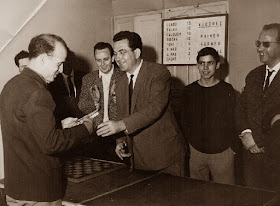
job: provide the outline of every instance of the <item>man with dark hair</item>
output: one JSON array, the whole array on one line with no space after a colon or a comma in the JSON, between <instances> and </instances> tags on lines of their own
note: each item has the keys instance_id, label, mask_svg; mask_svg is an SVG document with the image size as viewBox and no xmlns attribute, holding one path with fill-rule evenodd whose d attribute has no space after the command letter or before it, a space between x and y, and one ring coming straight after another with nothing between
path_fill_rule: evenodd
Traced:
<instances>
[{"instance_id":1,"label":"man with dark hair","mask_svg":"<svg viewBox=\"0 0 280 206\"><path fill-rule=\"evenodd\" d=\"M64 129L56 129L56 124L54 114L55 104L51 95L47 88L47 84L53 81L57 74L62 72L62 67L67 55L67 46L63 39L53 34L42 34L32 38L29 47L30 60L28 66L24 69L22 73L11 79L4 87L0 96L0 116L4 150L5 190L8 205L26 205L61 206L65 185L63 185L62 170L59 158L58 156L76 145L83 139L93 132L94 126L91 119L86 118L82 124L77 125L77 118L66 118L62 123Z\"/></svg>"},{"instance_id":2,"label":"man with dark hair","mask_svg":"<svg viewBox=\"0 0 280 206\"><path fill-rule=\"evenodd\" d=\"M220 57L217 51L213 48L209 47L205 47L198 52L197 59L197 66L201 76L200 79L185 87L183 95L184 97L184 107L181 116L181 124L184 135L189 144L190 150L190 159L189 163L190 171L190 177L206 181L209 181L211 176L213 181L226 184L235 184L234 171L234 153L231 148L234 137L234 122L235 97L233 87L229 84L216 78L215 73L220 66Z\"/></svg>"},{"instance_id":3,"label":"man with dark hair","mask_svg":"<svg viewBox=\"0 0 280 206\"><path fill-rule=\"evenodd\" d=\"M95 118L96 122L99 124L106 121L111 120L116 120L117 111L116 102L116 97L115 92L116 84L123 73L118 67L113 64L114 60L113 55L113 50L112 46L108 43L104 42L98 42L94 47L93 51L95 59L98 69L86 75L83 79L82 88L80 97L78 105L82 112L86 114L98 110L100 115ZM114 151L115 143L114 136L106 138L99 137L90 139L92 140L91 144L85 145L85 152L87 156L91 156L97 158L112 160L118 160Z\"/></svg>"},{"instance_id":4,"label":"man with dark hair","mask_svg":"<svg viewBox=\"0 0 280 206\"><path fill-rule=\"evenodd\" d=\"M19 72L23 72L21 71L27 66L29 59L29 53L26 51L23 50L17 54L14 59L15 63L19 69Z\"/></svg>"},{"instance_id":5,"label":"man with dark hair","mask_svg":"<svg viewBox=\"0 0 280 206\"><path fill-rule=\"evenodd\" d=\"M246 186L266 188L266 185L264 175L264 159L266 150L265 145L266 139L264 134L262 121L265 115L273 108L279 108L280 104L280 76L279 72L280 66L280 24L276 23L264 25L257 41L255 42L260 60L263 64L250 72L247 76L245 82L246 84L238 102L237 113L237 126L240 137L244 147L243 153L244 165L244 178Z\"/></svg>"},{"instance_id":6,"label":"man with dark hair","mask_svg":"<svg viewBox=\"0 0 280 206\"><path fill-rule=\"evenodd\" d=\"M162 65L145 61L141 58L142 48L142 41L140 36L136 32L123 31L116 34L113 39L114 57L116 62L122 71L127 72L120 79L117 84L116 90L117 108L117 121L108 121L103 123L98 126L97 134L103 137L122 132L125 136L117 140L116 151L117 155L122 159L131 155L131 168L146 170L162 170L163 172L179 176L185 176L185 143L170 106L169 101L171 78L170 72ZM125 152L125 145L128 145L129 153Z\"/></svg>"}]
</instances>

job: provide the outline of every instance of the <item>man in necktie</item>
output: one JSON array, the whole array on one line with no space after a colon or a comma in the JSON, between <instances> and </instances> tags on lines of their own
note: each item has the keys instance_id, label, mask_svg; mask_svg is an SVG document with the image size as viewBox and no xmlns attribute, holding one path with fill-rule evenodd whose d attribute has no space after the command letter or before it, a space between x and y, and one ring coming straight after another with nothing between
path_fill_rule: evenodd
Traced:
<instances>
[{"instance_id":1,"label":"man in necktie","mask_svg":"<svg viewBox=\"0 0 280 206\"><path fill-rule=\"evenodd\" d=\"M280 75L279 71L280 67L280 24L275 23L273 24L269 24L264 26L260 34L258 39L255 43L260 60L264 64L251 71L246 78L246 85L240 97L237 108L237 128L240 135L239 136L244 147L243 153L244 165L244 178L246 186L255 187L259 187L269 189L266 185L266 178L264 174L264 159L267 149L265 145L270 143L265 138L263 127L263 121L264 115L274 108L280 106Z\"/></svg>"},{"instance_id":2,"label":"man in necktie","mask_svg":"<svg viewBox=\"0 0 280 206\"><path fill-rule=\"evenodd\" d=\"M122 31L115 35L113 39L114 57L116 62L122 71L126 73L119 80L116 87L117 105L117 121L108 121L103 123L98 126L97 134L103 137L118 133L125 135L117 140L116 151L117 155L122 159L131 155L132 161L132 168L145 170L162 171L174 175L181 176L185 176L185 143L170 106L169 101L171 78L170 72L162 65L146 61L141 58L142 48L142 41L140 36L136 32ZM131 98L131 105L129 105L129 83L132 82L133 91ZM125 145L129 146L129 150L130 154L125 153ZM134 75L132 79L130 75Z\"/></svg>"},{"instance_id":3,"label":"man in necktie","mask_svg":"<svg viewBox=\"0 0 280 206\"><path fill-rule=\"evenodd\" d=\"M83 79L81 93L78 105L82 112L86 114L90 113L96 110L99 110L99 114L94 120L99 124L105 122L109 120L116 120L117 110L115 88L120 76L124 74L118 67L113 64L114 60L113 55L113 50L112 46L108 43L104 42L98 42L94 47L93 51L94 53L95 61L98 67L98 70L95 70L86 75ZM113 136L106 138L97 137L90 139L95 142L88 145L86 151L86 155L92 157L113 160L119 160L114 152L115 144L115 140Z\"/></svg>"},{"instance_id":4,"label":"man in necktie","mask_svg":"<svg viewBox=\"0 0 280 206\"><path fill-rule=\"evenodd\" d=\"M68 49L67 57L63 65L63 72L56 77L55 81L49 84L49 88L54 100L56 104L56 108L54 113L57 121L58 122L67 117L75 117L79 118L85 115L83 113L78 107L78 102L81 89L82 78L85 74L84 72L78 71L77 66L78 68L77 59L74 53Z\"/></svg>"}]
</instances>

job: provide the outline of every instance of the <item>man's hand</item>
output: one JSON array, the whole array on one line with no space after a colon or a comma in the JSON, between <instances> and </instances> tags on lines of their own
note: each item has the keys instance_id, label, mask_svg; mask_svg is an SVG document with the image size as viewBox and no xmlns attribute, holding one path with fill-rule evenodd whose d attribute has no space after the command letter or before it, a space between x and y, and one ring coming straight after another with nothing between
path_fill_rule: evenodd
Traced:
<instances>
[{"instance_id":1,"label":"man's hand","mask_svg":"<svg viewBox=\"0 0 280 206\"><path fill-rule=\"evenodd\" d=\"M126 153L125 151L126 145L125 141L121 141L123 142L119 142L117 143L115 151L118 157L119 157L122 161L124 157L130 157L131 155L130 153Z\"/></svg>"},{"instance_id":2,"label":"man's hand","mask_svg":"<svg viewBox=\"0 0 280 206\"><path fill-rule=\"evenodd\" d=\"M241 133L243 134L238 137L241 139L241 140L245 149L247 150L255 145L255 141L254 140L251 132L243 132L245 133Z\"/></svg>"},{"instance_id":3,"label":"man's hand","mask_svg":"<svg viewBox=\"0 0 280 206\"><path fill-rule=\"evenodd\" d=\"M103 137L112 135L120 132L125 130L126 128L126 127L123 121L115 121L109 120L111 121L104 122L98 125L97 130L97 132L96 132L98 136L102 136Z\"/></svg>"},{"instance_id":4,"label":"man's hand","mask_svg":"<svg viewBox=\"0 0 280 206\"><path fill-rule=\"evenodd\" d=\"M83 117L83 121L82 125L83 123L86 127L89 133L89 134L93 133L94 130L96 126L95 125L93 119L89 118L90 117L85 117L84 119Z\"/></svg>"},{"instance_id":5,"label":"man's hand","mask_svg":"<svg viewBox=\"0 0 280 206\"><path fill-rule=\"evenodd\" d=\"M254 146L253 144L253 146L249 148L249 151L254 154L260 153L264 153L264 147L260 148L255 144Z\"/></svg>"},{"instance_id":6,"label":"man's hand","mask_svg":"<svg viewBox=\"0 0 280 206\"><path fill-rule=\"evenodd\" d=\"M77 121L78 119L79 118L68 117L66 118L62 120L61 119L61 124L63 129L68 128L70 128L75 126L79 123Z\"/></svg>"}]
</instances>

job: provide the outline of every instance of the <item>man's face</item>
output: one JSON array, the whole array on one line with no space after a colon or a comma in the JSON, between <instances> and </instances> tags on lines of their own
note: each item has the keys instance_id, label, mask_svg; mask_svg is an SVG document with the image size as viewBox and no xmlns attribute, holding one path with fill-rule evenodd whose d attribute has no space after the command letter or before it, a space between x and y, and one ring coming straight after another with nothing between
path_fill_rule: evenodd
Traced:
<instances>
[{"instance_id":1,"label":"man's face","mask_svg":"<svg viewBox=\"0 0 280 206\"><path fill-rule=\"evenodd\" d=\"M18 63L19 63L18 69L19 67L19 72L21 73L24 68L28 65L29 59L30 58L21 58L23 59L19 59Z\"/></svg>"},{"instance_id":2,"label":"man's face","mask_svg":"<svg viewBox=\"0 0 280 206\"><path fill-rule=\"evenodd\" d=\"M216 61L212 55L208 55L204 56L201 56L197 64L201 78L208 81L214 78L214 76L216 69L218 69L220 65L220 63L217 64Z\"/></svg>"},{"instance_id":3,"label":"man's face","mask_svg":"<svg viewBox=\"0 0 280 206\"><path fill-rule=\"evenodd\" d=\"M45 67L43 74L42 74L45 79L46 82L48 83L52 82L59 73L62 73L63 69L63 63L65 60L67 55L67 51L65 47L59 42L57 42L55 48L53 52L53 54L45 56L44 69Z\"/></svg>"},{"instance_id":4,"label":"man's face","mask_svg":"<svg viewBox=\"0 0 280 206\"><path fill-rule=\"evenodd\" d=\"M271 68L277 64L279 61L280 63L280 42L277 43L276 41L278 34L278 33L276 30L272 29L270 30L266 30L262 31L260 35L258 40L261 42L269 42L267 49L262 43L257 49L257 53L258 51L259 57L261 62L267 65Z\"/></svg>"},{"instance_id":5,"label":"man's face","mask_svg":"<svg viewBox=\"0 0 280 206\"><path fill-rule=\"evenodd\" d=\"M107 74L108 73L111 71L112 67L113 58L111 56L110 50L107 48L100 50L95 50L95 59L98 67L100 71Z\"/></svg>"},{"instance_id":6,"label":"man's face","mask_svg":"<svg viewBox=\"0 0 280 206\"><path fill-rule=\"evenodd\" d=\"M114 57L116 62L122 71L133 73L133 72L136 68L137 64L137 60L138 56L136 50L132 51L133 50L129 47L129 43L127 39L124 39L113 43L114 53Z\"/></svg>"}]
</instances>

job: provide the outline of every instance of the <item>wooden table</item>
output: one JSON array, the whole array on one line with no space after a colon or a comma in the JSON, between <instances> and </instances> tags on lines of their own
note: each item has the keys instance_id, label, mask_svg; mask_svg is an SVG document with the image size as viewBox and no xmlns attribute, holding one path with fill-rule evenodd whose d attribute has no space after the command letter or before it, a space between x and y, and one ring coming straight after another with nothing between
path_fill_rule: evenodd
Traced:
<instances>
[{"instance_id":1,"label":"wooden table","mask_svg":"<svg viewBox=\"0 0 280 206\"><path fill-rule=\"evenodd\" d=\"M71 205L70 202L77 203L73 205L94 205L101 206L105 205L140 206L146 205L157 206L175 205L178 206L182 205L193 206L257 206L266 205L264 206L278 205L278 194L275 192L243 187L234 185L227 185L196 180L189 178L183 178L171 176L166 174L154 173L149 173L141 171L135 171L130 173L127 168L124 168L119 170L91 179L81 183L68 183L66 194L64 200L65 205Z\"/></svg>"}]
</instances>

